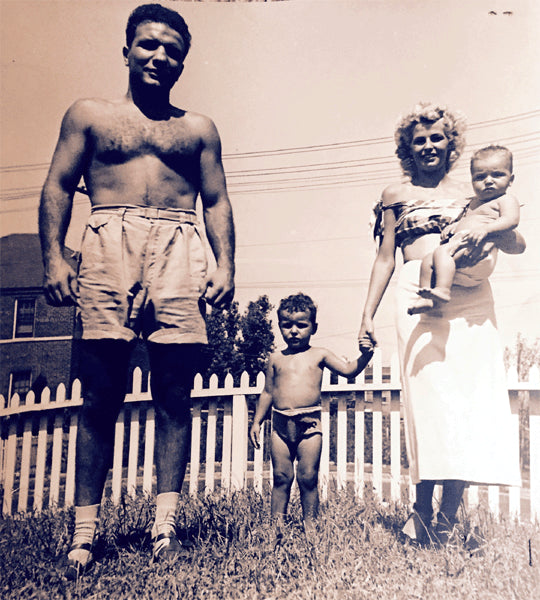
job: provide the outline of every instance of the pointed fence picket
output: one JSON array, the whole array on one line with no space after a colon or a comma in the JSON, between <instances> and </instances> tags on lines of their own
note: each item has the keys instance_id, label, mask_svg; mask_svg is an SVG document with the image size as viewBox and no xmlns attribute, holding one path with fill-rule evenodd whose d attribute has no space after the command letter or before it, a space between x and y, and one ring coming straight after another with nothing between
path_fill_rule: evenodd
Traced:
<instances>
[{"instance_id":1,"label":"pointed fence picket","mask_svg":"<svg viewBox=\"0 0 540 600\"><path fill-rule=\"evenodd\" d=\"M403 448L403 421L397 358L393 357L388 374L382 366L380 352L376 351L371 367L352 380L331 377L327 370L323 376L321 401L323 441L319 479L322 499L326 499L331 485L340 489L351 488L360 499L368 489L384 500L413 502L415 489L409 478ZM23 400L16 393L7 404L0 395L0 500L3 514L73 505L75 493L75 445L79 409L82 403L80 382L75 380L69 399L64 385L59 385L53 398L46 387L38 400L30 391ZM269 455L270 421L262 424L260 449L253 449L248 442L249 416L264 385L264 374L260 372L254 382L245 372L237 383L228 375L221 386L216 374L211 376L206 387L200 374L195 377L192 393L192 431L190 464L186 476L186 490L191 494L225 493L250 486L260 493L271 483L272 473ZM143 388L141 369L135 369L131 389L116 423L112 467L106 491L114 502L119 502L123 493L152 493L156 490L153 458L155 435L155 415L148 381ZM517 433L525 421L519 414L527 406L529 463L522 488L469 486L465 498L470 508L482 502L496 515L507 514L523 519L540 521L540 371L534 366L527 382L519 382L515 367L507 372L513 426Z\"/></svg>"}]
</instances>

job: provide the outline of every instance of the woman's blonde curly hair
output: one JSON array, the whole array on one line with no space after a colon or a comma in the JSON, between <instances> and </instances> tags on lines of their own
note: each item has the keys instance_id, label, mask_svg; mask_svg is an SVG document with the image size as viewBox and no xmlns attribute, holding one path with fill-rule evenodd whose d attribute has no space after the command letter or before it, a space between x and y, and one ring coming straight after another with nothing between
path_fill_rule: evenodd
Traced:
<instances>
[{"instance_id":1,"label":"woman's blonde curly hair","mask_svg":"<svg viewBox=\"0 0 540 600\"><path fill-rule=\"evenodd\" d=\"M464 115L456 111L450 111L446 106L425 102L419 102L410 113L400 118L397 124L394 137L397 147L395 152L400 161L403 172L412 179L416 173L416 166L412 157L411 146L414 128L419 124L431 124L439 120L443 121L445 133L449 140L447 159L447 172L450 170L461 154L465 145L465 137L466 121Z\"/></svg>"}]
</instances>

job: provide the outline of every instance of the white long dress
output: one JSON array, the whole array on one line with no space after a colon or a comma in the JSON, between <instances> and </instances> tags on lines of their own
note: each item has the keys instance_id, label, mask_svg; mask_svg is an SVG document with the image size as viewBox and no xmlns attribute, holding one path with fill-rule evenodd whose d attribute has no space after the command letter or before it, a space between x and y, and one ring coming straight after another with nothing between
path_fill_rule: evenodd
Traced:
<instances>
[{"instance_id":1,"label":"white long dress","mask_svg":"<svg viewBox=\"0 0 540 600\"><path fill-rule=\"evenodd\" d=\"M475 287L453 286L451 300L442 310L412 316L407 314L407 308L417 296L420 261L409 261L402 266L398 281L396 313L408 454L412 481L455 479L484 484L521 485L517 428L513 426L503 360L503 352L497 329L491 287L487 280Z\"/></svg>"}]
</instances>

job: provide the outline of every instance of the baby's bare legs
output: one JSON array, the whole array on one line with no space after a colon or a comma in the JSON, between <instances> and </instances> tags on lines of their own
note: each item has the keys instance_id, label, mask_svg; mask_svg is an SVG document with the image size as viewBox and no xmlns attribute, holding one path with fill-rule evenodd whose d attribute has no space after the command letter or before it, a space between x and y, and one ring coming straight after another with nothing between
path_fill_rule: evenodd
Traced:
<instances>
[{"instance_id":1,"label":"baby's bare legs","mask_svg":"<svg viewBox=\"0 0 540 600\"><path fill-rule=\"evenodd\" d=\"M419 288L431 288L432 284L433 268L433 264L434 252L430 252L422 259L419 277Z\"/></svg>"},{"instance_id":2,"label":"baby's bare legs","mask_svg":"<svg viewBox=\"0 0 540 600\"><path fill-rule=\"evenodd\" d=\"M271 453L273 472L273 485L271 497L271 511L272 517L276 519L278 527L280 526L286 513L292 485L294 478L294 458L291 454L289 447L277 433L273 430L271 440Z\"/></svg>"},{"instance_id":3,"label":"baby's bare legs","mask_svg":"<svg viewBox=\"0 0 540 600\"><path fill-rule=\"evenodd\" d=\"M448 245L440 245L433 253L433 265L435 276L435 286L431 289L431 293L435 301L449 302L451 289L456 269L455 262Z\"/></svg>"},{"instance_id":4,"label":"baby's bare legs","mask_svg":"<svg viewBox=\"0 0 540 600\"><path fill-rule=\"evenodd\" d=\"M322 434L315 433L304 439L298 445L297 454L298 458L297 471L297 478L303 512L304 524L307 532L313 526L313 522L318 513L319 506L318 483L318 476L322 445Z\"/></svg>"},{"instance_id":5,"label":"baby's bare legs","mask_svg":"<svg viewBox=\"0 0 540 600\"><path fill-rule=\"evenodd\" d=\"M408 310L408 314L414 314L426 312L434 308L437 308L439 304L448 302L450 299L451 288L456 268L455 262L448 245L441 245L423 259L420 272L419 288L418 293L419 297ZM434 286L431 288L432 270L435 281Z\"/></svg>"},{"instance_id":6,"label":"baby's bare legs","mask_svg":"<svg viewBox=\"0 0 540 600\"><path fill-rule=\"evenodd\" d=\"M408 314L417 314L426 312L430 310L434 307L434 303L432 299L425 297L424 292L431 289L433 272L433 252L432 252L423 257L421 264L419 279L419 297L415 299L412 305L408 309Z\"/></svg>"}]
</instances>

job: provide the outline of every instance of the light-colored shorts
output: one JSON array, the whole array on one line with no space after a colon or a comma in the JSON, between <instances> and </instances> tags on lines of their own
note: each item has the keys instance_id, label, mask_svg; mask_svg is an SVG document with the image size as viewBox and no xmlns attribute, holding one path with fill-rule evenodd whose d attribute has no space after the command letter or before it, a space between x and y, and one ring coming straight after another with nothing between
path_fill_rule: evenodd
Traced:
<instances>
[{"instance_id":1,"label":"light-colored shorts","mask_svg":"<svg viewBox=\"0 0 540 600\"><path fill-rule=\"evenodd\" d=\"M141 334L150 341L159 343L206 344L205 304L201 297L200 286L207 272L206 248L199 230L195 211L131 206L99 206L93 208L83 237L78 276L79 307L84 339L117 339L129 341Z\"/></svg>"},{"instance_id":2,"label":"light-colored shorts","mask_svg":"<svg viewBox=\"0 0 540 600\"><path fill-rule=\"evenodd\" d=\"M322 434L321 417L321 411L320 407L310 407L309 409L289 410L280 410L273 408L272 413L272 425L273 429L285 443L295 445L301 441L315 434Z\"/></svg>"}]
</instances>

